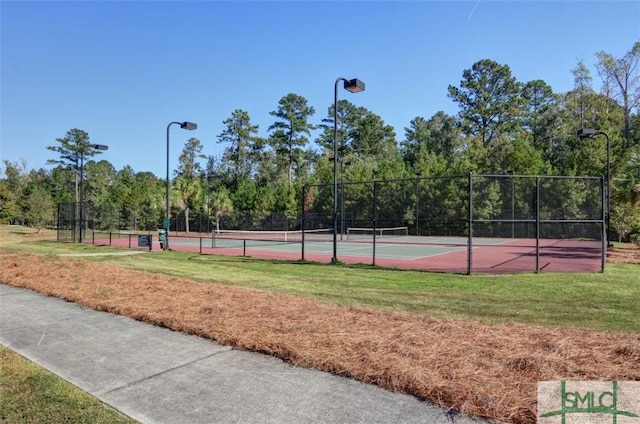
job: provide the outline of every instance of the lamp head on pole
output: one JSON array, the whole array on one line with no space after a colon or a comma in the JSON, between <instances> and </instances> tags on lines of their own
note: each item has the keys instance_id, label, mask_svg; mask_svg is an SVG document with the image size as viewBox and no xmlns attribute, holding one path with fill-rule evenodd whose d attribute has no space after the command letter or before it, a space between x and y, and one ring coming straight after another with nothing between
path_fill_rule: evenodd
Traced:
<instances>
[{"instance_id":1,"label":"lamp head on pole","mask_svg":"<svg viewBox=\"0 0 640 424\"><path fill-rule=\"evenodd\" d=\"M344 89L352 93L355 93L360 92L365 90L365 83L362 81L356 78L357 79L345 80L344 83Z\"/></svg>"},{"instance_id":2,"label":"lamp head on pole","mask_svg":"<svg viewBox=\"0 0 640 424\"><path fill-rule=\"evenodd\" d=\"M180 127L183 129L189 130L193 130L197 129L197 124L192 122L185 121L185 122L180 123Z\"/></svg>"},{"instance_id":3,"label":"lamp head on pole","mask_svg":"<svg viewBox=\"0 0 640 424\"><path fill-rule=\"evenodd\" d=\"M583 128L579 130L578 129L577 134L580 139L593 138L599 134L601 132L591 128Z\"/></svg>"},{"instance_id":4,"label":"lamp head on pole","mask_svg":"<svg viewBox=\"0 0 640 424\"><path fill-rule=\"evenodd\" d=\"M106 145L96 144L92 144L91 147L96 150L104 151L108 150L109 147Z\"/></svg>"}]
</instances>

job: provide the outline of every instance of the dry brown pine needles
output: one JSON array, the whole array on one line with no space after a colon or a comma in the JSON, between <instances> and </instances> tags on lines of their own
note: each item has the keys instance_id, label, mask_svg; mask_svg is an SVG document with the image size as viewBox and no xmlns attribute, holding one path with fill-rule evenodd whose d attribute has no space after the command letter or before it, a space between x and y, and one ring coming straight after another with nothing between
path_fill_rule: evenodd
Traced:
<instances>
[{"instance_id":1,"label":"dry brown pine needles","mask_svg":"<svg viewBox=\"0 0 640 424\"><path fill-rule=\"evenodd\" d=\"M640 380L640 336L636 334L594 332L580 329L513 324L489 325L477 322L438 319L407 313L330 305L294 296L213 284L198 283L190 280L131 270L79 260L21 255L11 255L0 258L0 281L78 303L87 307L128 316L135 319L208 338L224 344L276 356L296 365L315 368L427 399L441 406L478 416L514 423L535 423L537 381L554 380Z\"/></svg>"}]
</instances>

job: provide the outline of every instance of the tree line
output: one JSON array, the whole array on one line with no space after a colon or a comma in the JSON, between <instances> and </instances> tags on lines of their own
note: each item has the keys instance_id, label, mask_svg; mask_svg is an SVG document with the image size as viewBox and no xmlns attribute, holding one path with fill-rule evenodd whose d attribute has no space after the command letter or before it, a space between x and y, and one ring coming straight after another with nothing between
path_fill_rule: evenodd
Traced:
<instances>
[{"instance_id":1,"label":"tree line","mask_svg":"<svg viewBox=\"0 0 640 424\"><path fill-rule=\"evenodd\" d=\"M601 83L600 91L594 88L592 72L581 60L573 70L574 88L568 92L556 93L542 80L519 82L512 74L509 66L489 59L480 60L464 71L459 84L447 86L448 97L459 107L456 116L439 111L429 118L417 116L408 123L401 138L376 112L342 99L336 104L339 181L350 182L468 174L491 174L591 176L606 175L607 141L603 136L581 139L576 135L579 128L594 128L609 135L611 154L611 221L614 234L621 239L640 240L640 40L623 57L616 58L605 52L596 52L596 71ZM262 211L278 212L293 217L301 213L302 185L333 183L333 105L329 106L325 117L317 120L315 108L301 95L290 93L281 98L271 115L275 119L262 136L246 110L236 109L223 121L224 129L216 138L225 148L219 156L205 156L200 139L191 138L185 143L172 177L170 199L172 216L182 216L187 232L195 214L216 220L233 212ZM165 181L149 172L134 171L129 165L118 171L106 160L99 160L100 151L93 149L88 132L74 127L47 149L59 156L49 161L53 169L27 170L27 163L4 160L4 174L0 180L0 223L18 223L39 226L54 224L57 203L79 200L79 180L83 180L83 199L93 203L106 216L118 217L118 226L124 228L161 228L164 215Z\"/></svg>"}]
</instances>

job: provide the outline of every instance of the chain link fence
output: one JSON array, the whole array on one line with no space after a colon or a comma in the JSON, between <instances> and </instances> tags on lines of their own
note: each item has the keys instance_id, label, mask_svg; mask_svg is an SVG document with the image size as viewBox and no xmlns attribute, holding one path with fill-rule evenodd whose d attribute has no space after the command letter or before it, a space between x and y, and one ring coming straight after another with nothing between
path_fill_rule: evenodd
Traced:
<instances>
[{"instance_id":1,"label":"chain link fence","mask_svg":"<svg viewBox=\"0 0 640 424\"><path fill-rule=\"evenodd\" d=\"M192 249L201 253L249 255L262 258L357 263L396 268L426 270L466 274L553 271L602 271L605 265L607 241L604 178L585 177L497 175L469 175L339 183L334 204L334 184L307 185L302 190L299 216L269 212L230 212L213 216L205 212L190 214L188 228L184 213L176 213L171 219L170 232L173 250ZM78 203L66 203L58 207L58 240L70 241L91 239L110 244L124 236L131 248L133 234L154 233L160 228L164 214L161 208L124 215L109 205L97 208L85 202L81 213Z\"/></svg>"},{"instance_id":2,"label":"chain link fence","mask_svg":"<svg viewBox=\"0 0 640 424\"><path fill-rule=\"evenodd\" d=\"M95 214L94 205L89 202L67 202L58 204L56 224L57 232L57 240L67 242L81 242L85 240L88 231L90 235L94 229L94 222Z\"/></svg>"},{"instance_id":3,"label":"chain link fence","mask_svg":"<svg viewBox=\"0 0 640 424\"><path fill-rule=\"evenodd\" d=\"M603 178L578 177L500 175L466 175L456 176L387 180L338 184L335 235L336 242L373 243L373 248L366 254L364 249L336 249L341 256L331 259L396 267L461 273L484 272L497 273L501 272L599 270L604 268L606 249L604 189ZM305 186L301 197L305 200L302 226L307 229L333 228L333 184Z\"/></svg>"}]
</instances>

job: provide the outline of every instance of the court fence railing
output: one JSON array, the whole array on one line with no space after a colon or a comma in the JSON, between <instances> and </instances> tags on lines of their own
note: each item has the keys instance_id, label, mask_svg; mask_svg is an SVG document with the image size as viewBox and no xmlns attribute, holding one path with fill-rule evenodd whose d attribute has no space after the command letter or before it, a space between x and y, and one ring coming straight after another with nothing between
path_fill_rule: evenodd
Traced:
<instances>
[{"instance_id":1,"label":"court fence railing","mask_svg":"<svg viewBox=\"0 0 640 424\"><path fill-rule=\"evenodd\" d=\"M333 244L340 246L356 228L370 231L371 253L367 264L468 274L475 273L505 273L555 271L604 271L607 243L604 177L505 175L471 174L359 182L340 182L335 205L332 184L305 185L301 197L304 201L301 228L306 229L333 229ZM394 260L393 250L400 252L407 245L423 245L426 256L421 257L418 249L413 258ZM337 247L338 256L332 260L353 262L361 259L352 258ZM407 234L401 241L397 234L385 238L383 231L399 230ZM438 254L437 246L451 248ZM391 253L379 254L380 247ZM306 259L303 245L302 260Z\"/></svg>"},{"instance_id":2,"label":"court fence railing","mask_svg":"<svg viewBox=\"0 0 640 424\"><path fill-rule=\"evenodd\" d=\"M464 175L339 183L338 188L338 204L334 205L333 184L306 185L302 187L300 213L297 217L269 212L237 212L224 218L220 228L207 224L209 232L201 234L170 234L171 249L196 251L202 254L224 254L301 261L359 263L375 266L466 274L556 271L604 271L607 243L604 178L586 177L468 174ZM99 230L104 224L94 223L92 205L84 213L86 223L77 222L78 205L59 207L59 240L75 240L80 229L87 232L84 240L88 243L138 247L137 237L142 234L153 236L156 232L155 225L143 230Z\"/></svg>"}]
</instances>

